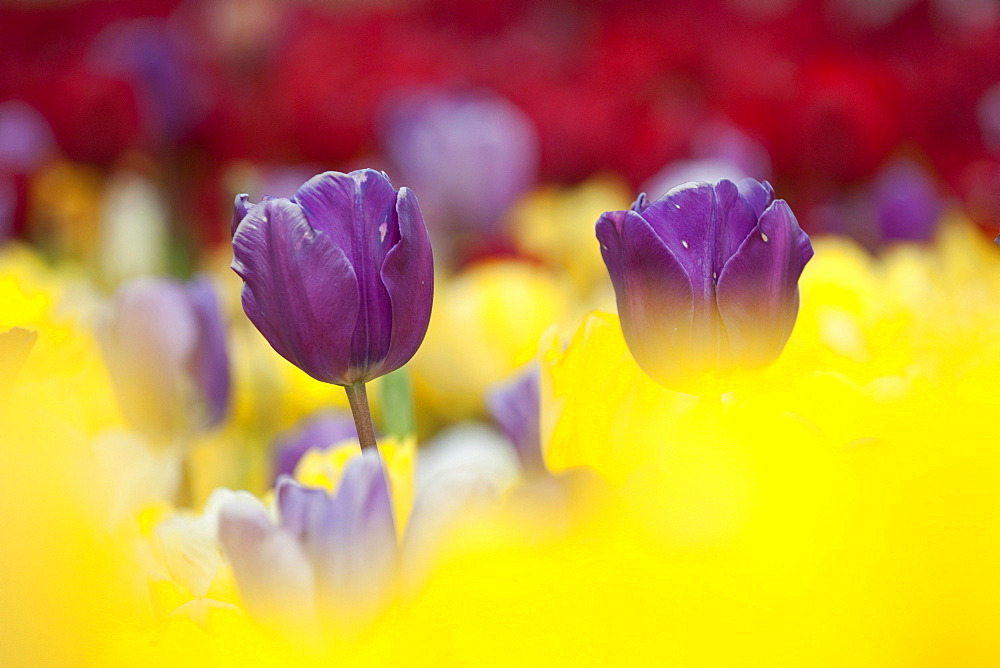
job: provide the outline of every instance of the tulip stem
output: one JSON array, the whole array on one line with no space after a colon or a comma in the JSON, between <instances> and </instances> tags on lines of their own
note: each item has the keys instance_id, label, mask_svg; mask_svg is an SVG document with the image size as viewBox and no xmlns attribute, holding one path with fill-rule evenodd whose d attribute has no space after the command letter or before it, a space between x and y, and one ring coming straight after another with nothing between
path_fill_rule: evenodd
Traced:
<instances>
[{"instance_id":1,"label":"tulip stem","mask_svg":"<svg viewBox=\"0 0 1000 668\"><path fill-rule=\"evenodd\" d=\"M362 381L351 385L344 386L352 412L356 427L361 448L363 452L370 449L377 452L377 444L365 385Z\"/></svg>"}]
</instances>

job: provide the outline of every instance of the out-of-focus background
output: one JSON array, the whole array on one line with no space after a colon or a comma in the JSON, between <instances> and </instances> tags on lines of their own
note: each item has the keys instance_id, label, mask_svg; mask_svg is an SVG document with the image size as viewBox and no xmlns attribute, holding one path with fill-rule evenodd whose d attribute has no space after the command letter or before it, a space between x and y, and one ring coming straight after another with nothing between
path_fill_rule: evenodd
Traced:
<instances>
[{"instance_id":1,"label":"out-of-focus background","mask_svg":"<svg viewBox=\"0 0 1000 668\"><path fill-rule=\"evenodd\" d=\"M908 206L918 211L952 200L989 231L1000 217L1000 3L993 0L388 0L191 0L7 1L0 4L0 232L31 240L46 252L88 261L156 234L169 241L170 256L135 260L185 274L194 264L195 251L226 242L233 193L286 196L316 171L374 166L417 191L436 236L463 236L453 260L507 251L505 214L533 183L575 183L599 173L619 180L630 192L663 190L684 180L746 175L770 179L810 232L846 232L872 247L884 239L926 235L919 220L880 213L879 190L905 182ZM109 237L106 210L120 210L123 197L137 215ZM493 188L466 183L462 195L445 192L470 171ZM138 218L163 222L141 229Z\"/></svg>"},{"instance_id":2,"label":"out-of-focus background","mask_svg":"<svg viewBox=\"0 0 1000 668\"><path fill-rule=\"evenodd\" d=\"M0 665L313 665L258 630L259 622L287 632L319 602L351 601L338 586L372 580L368 556L348 559L366 569L306 590L282 618L252 599L285 577L312 577L304 561L238 573L256 548L223 546L220 519L225 505L271 512L281 475L334 492L359 449L344 393L282 360L244 315L229 242L236 194L287 197L316 172L375 167L416 194L435 248L434 307L422 347L401 372L375 380L369 390L399 534L370 554L399 555L405 595L358 638L347 640L336 625L314 659L346 665L614 664L903 666L1000 665L996 628L1000 613L1000 453L996 448L997 380L1000 368L1000 251L990 242L1000 228L1000 0L98 0L0 2ZM691 180L768 178L811 236L816 253L802 276L797 326L775 365L708 402L661 388L634 363L615 315L615 297L593 229L598 217Z\"/></svg>"}]
</instances>

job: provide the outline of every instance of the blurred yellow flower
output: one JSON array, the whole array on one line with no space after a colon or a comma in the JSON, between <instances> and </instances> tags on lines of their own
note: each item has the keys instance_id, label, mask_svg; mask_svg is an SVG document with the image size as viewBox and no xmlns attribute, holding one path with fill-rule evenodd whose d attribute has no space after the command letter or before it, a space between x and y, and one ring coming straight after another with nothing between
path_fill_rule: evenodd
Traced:
<instances>
[{"instance_id":1,"label":"blurred yellow flower","mask_svg":"<svg viewBox=\"0 0 1000 668\"><path fill-rule=\"evenodd\" d=\"M540 335L552 325L563 323L572 306L571 292L548 271L522 262L507 261L478 264L452 278L438 281L430 325L424 343L410 364L413 376L418 412L423 419L428 413L440 420L452 421L481 414L484 410L483 397L488 387L506 378L535 355ZM427 425L420 421L419 425L423 430Z\"/></svg>"},{"instance_id":2,"label":"blurred yellow flower","mask_svg":"<svg viewBox=\"0 0 1000 668\"><path fill-rule=\"evenodd\" d=\"M509 215L513 234L519 247L526 255L541 258L555 271L567 271L581 295L588 296L601 287L609 292L610 283L595 235L595 223L603 212L628 208L634 197L626 184L614 176L595 176L576 186L565 188L549 186L535 190L522 200ZM613 292L610 296L613 305Z\"/></svg>"}]
</instances>

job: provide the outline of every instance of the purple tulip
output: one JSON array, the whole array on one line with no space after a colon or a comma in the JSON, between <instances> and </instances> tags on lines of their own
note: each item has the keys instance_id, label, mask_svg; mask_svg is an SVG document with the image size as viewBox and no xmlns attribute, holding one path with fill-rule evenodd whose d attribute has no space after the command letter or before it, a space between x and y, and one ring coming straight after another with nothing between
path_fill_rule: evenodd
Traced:
<instances>
[{"instance_id":1,"label":"purple tulip","mask_svg":"<svg viewBox=\"0 0 1000 668\"><path fill-rule=\"evenodd\" d=\"M232 269L244 280L242 300L246 315L279 354L318 380L351 387L398 369L412 357L424 337L430 317L433 288L433 264L429 238L415 195L405 187L396 192L385 174L368 169L348 173L327 172L309 179L291 199L267 198L252 207L241 195L235 202Z\"/></svg>"},{"instance_id":2,"label":"purple tulip","mask_svg":"<svg viewBox=\"0 0 1000 668\"><path fill-rule=\"evenodd\" d=\"M682 391L698 391L706 383L734 371L765 366L778 357L792 331L799 307L798 278L813 253L810 242L784 200L775 200L770 184L745 178L738 185L728 180L681 185L651 204L641 195L630 210L603 213L596 226L597 238L615 290L624 337L636 361L648 375L664 386Z\"/></svg>"},{"instance_id":3,"label":"purple tulip","mask_svg":"<svg viewBox=\"0 0 1000 668\"><path fill-rule=\"evenodd\" d=\"M130 424L158 440L171 440L191 431L214 426L223 420L228 409L230 396L230 379L224 327L214 291L207 282L200 279L184 285L176 280L142 277L123 284L115 295L110 314L99 326L99 338L106 363L123 415Z\"/></svg>"}]
</instances>

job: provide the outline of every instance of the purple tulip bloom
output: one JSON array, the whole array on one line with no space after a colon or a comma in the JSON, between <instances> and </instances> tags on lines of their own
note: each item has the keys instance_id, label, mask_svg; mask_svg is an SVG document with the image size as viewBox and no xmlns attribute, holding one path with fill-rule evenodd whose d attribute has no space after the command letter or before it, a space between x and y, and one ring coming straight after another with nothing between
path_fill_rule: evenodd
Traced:
<instances>
[{"instance_id":1,"label":"purple tulip bloom","mask_svg":"<svg viewBox=\"0 0 1000 668\"><path fill-rule=\"evenodd\" d=\"M184 285L176 280L143 277L123 284L115 295L110 314L99 326L99 337L106 364L124 417L137 429L158 440L172 440L191 431L214 426L223 420L228 409L230 396L230 375L224 328L215 293L207 281L197 280Z\"/></svg>"},{"instance_id":2,"label":"purple tulip bloom","mask_svg":"<svg viewBox=\"0 0 1000 668\"><path fill-rule=\"evenodd\" d=\"M236 198L234 220L239 217L233 237L234 259L231 267L244 281L242 301L247 316L279 354L318 380L345 386L363 383L401 367L413 356L425 335L430 316L433 291L433 264L430 242L416 198L408 188L394 189L385 174L369 169L347 173L327 172L311 178L290 199L268 198L251 207L243 196Z\"/></svg>"},{"instance_id":3,"label":"purple tulip bloom","mask_svg":"<svg viewBox=\"0 0 1000 668\"><path fill-rule=\"evenodd\" d=\"M779 355L792 331L799 306L798 278L813 253L810 242L784 200L775 200L770 184L746 178L737 185L727 180L682 185L650 204L642 194L630 210L604 213L595 229L615 291L623 332L632 354L644 371L662 385L682 391L698 391L702 384L732 372L767 365Z\"/></svg>"}]
</instances>

